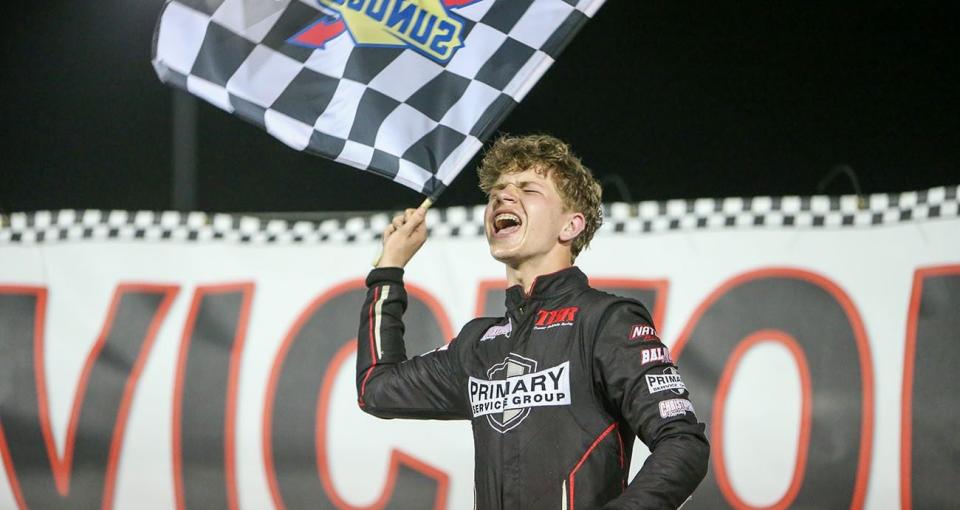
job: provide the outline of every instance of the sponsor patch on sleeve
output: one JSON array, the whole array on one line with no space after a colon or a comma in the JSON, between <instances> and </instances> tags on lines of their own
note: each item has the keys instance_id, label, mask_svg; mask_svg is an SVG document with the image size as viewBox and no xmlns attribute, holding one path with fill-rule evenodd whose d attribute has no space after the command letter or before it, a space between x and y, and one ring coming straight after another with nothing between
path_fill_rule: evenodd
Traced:
<instances>
[{"instance_id":1,"label":"sponsor patch on sleeve","mask_svg":"<svg viewBox=\"0 0 960 510\"><path fill-rule=\"evenodd\" d=\"M686 399L672 399L668 400L662 401L659 404L659 411L661 418L669 418L683 415L687 413L695 414L695 413L692 403Z\"/></svg>"},{"instance_id":2,"label":"sponsor patch on sleeve","mask_svg":"<svg viewBox=\"0 0 960 510\"><path fill-rule=\"evenodd\" d=\"M649 347L651 348L646 348L641 351L641 365L646 365L652 363L672 363L672 359L667 347Z\"/></svg>"},{"instance_id":3,"label":"sponsor patch on sleeve","mask_svg":"<svg viewBox=\"0 0 960 510\"><path fill-rule=\"evenodd\" d=\"M487 329L485 333L481 336L480 341L481 342L492 339L502 335L507 338L509 338L512 331L512 321L508 318L507 324L503 325L494 325Z\"/></svg>"},{"instance_id":4,"label":"sponsor patch on sleeve","mask_svg":"<svg viewBox=\"0 0 960 510\"><path fill-rule=\"evenodd\" d=\"M659 374L648 374L645 376L648 389L651 394L663 391L669 390L679 395L686 391L685 385L676 369L672 367L668 367Z\"/></svg>"},{"instance_id":5,"label":"sponsor patch on sleeve","mask_svg":"<svg viewBox=\"0 0 960 510\"><path fill-rule=\"evenodd\" d=\"M659 341L659 338L654 327L648 324L635 324L630 326L629 335L629 340L652 341Z\"/></svg>"}]
</instances>

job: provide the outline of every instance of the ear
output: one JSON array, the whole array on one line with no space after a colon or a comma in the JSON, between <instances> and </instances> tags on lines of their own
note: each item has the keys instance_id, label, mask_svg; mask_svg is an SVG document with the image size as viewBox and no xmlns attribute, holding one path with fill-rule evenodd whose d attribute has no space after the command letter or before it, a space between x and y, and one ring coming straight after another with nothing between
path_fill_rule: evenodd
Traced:
<instances>
[{"instance_id":1,"label":"ear","mask_svg":"<svg viewBox=\"0 0 960 510\"><path fill-rule=\"evenodd\" d=\"M572 240L585 229L585 218L583 214L579 212L575 212L570 214L565 225L559 235L560 242L567 242Z\"/></svg>"}]
</instances>

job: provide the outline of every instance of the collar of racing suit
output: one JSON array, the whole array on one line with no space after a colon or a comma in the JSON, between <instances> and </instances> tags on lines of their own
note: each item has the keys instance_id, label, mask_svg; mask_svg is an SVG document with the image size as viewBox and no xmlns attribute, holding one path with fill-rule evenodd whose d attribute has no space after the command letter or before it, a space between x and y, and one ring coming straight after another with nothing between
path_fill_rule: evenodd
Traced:
<instances>
[{"instance_id":1,"label":"collar of racing suit","mask_svg":"<svg viewBox=\"0 0 960 510\"><path fill-rule=\"evenodd\" d=\"M507 309L512 311L516 310L525 303L531 300L542 301L549 297L555 297L588 286L588 278L577 266L571 266L556 272L540 275L535 278L529 295L525 294L521 285L515 285L506 289L505 305Z\"/></svg>"}]
</instances>

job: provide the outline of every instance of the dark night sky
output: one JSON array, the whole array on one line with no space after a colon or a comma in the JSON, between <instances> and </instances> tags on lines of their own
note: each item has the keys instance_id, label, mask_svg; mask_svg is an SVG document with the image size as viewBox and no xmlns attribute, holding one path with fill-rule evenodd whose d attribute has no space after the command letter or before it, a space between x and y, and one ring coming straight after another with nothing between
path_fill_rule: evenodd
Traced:
<instances>
[{"instance_id":1,"label":"dark night sky","mask_svg":"<svg viewBox=\"0 0 960 510\"><path fill-rule=\"evenodd\" d=\"M837 163L855 168L865 192L891 192L960 183L960 101L958 95L960 36L954 2L895 5L861 2L701 2L609 0L500 129L512 133L547 132L567 140L601 178L617 173L627 184L633 200L816 193L817 181ZM3 18L3 162L0 168L0 208L5 211L70 208L171 209L172 90L158 82L149 63L150 42L161 0L15 1ZM389 209L419 204L419 195L389 181L290 149L257 129L204 103L199 109L199 134L197 209L209 211L301 211ZM473 161L440 200L440 206L480 203ZM826 192L847 194L853 188L838 180ZM621 199L612 188L604 199Z\"/></svg>"}]
</instances>

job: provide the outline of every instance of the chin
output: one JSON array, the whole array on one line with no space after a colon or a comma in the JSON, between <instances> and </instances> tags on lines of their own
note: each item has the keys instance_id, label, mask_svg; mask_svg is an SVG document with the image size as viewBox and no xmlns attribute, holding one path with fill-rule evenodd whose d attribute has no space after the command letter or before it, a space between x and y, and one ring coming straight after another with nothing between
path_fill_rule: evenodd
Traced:
<instances>
[{"instance_id":1,"label":"chin","mask_svg":"<svg viewBox=\"0 0 960 510\"><path fill-rule=\"evenodd\" d=\"M510 250L507 250L490 246L489 252L492 257L497 261L505 263L512 258L511 255Z\"/></svg>"},{"instance_id":2,"label":"chin","mask_svg":"<svg viewBox=\"0 0 960 510\"><path fill-rule=\"evenodd\" d=\"M522 258L518 246L504 247L506 246L498 246L491 244L489 248L490 255L496 260L502 263L507 264Z\"/></svg>"}]
</instances>

